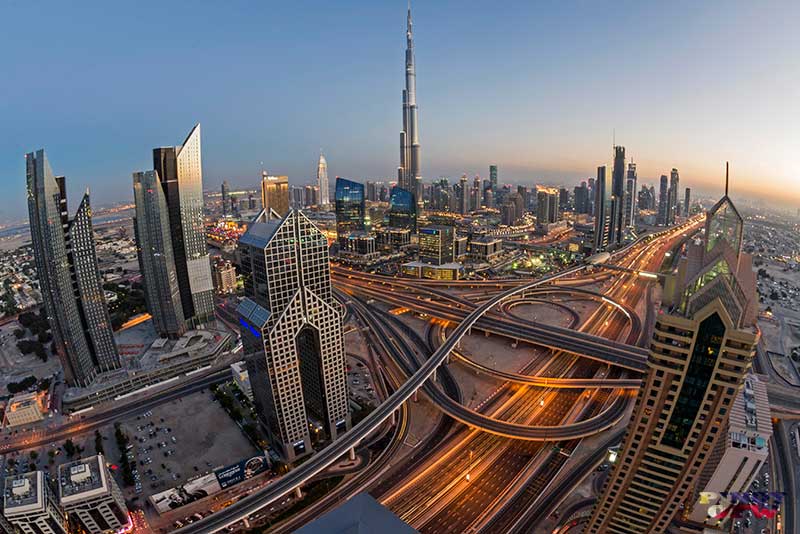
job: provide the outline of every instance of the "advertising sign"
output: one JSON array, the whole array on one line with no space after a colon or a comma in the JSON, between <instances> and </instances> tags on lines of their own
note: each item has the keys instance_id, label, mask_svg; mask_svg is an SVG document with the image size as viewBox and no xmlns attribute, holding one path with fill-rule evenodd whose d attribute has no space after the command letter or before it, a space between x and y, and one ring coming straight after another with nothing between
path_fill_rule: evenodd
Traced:
<instances>
[{"instance_id":1,"label":"advertising sign","mask_svg":"<svg viewBox=\"0 0 800 534\"><path fill-rule=\"evenodd\" d=\"M232 486L250 478L255 475L267 470L268 464L266 457L262 455L243 460L237 463L214 471L219 484L222 489Z\"/></svg>"}]
</instances>

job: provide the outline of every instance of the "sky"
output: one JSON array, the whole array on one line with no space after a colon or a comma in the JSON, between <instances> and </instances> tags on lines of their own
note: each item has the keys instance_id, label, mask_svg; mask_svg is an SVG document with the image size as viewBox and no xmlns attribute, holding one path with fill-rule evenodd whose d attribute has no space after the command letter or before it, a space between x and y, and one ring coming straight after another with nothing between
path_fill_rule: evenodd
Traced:
<instances>
[{"instance_id":1,"label":"sky","mask_svg":"<svg viewBox=\"0 0 800 534\"><path fill-rule=\"evenodd\" d=\"M202 123L204 188L215 191L224 178L237 187L255 187L262 167L299 185L312 181L320 148L325 152L331 174L358 180L394 179L398 163L404 62L406 2L396 0L261 2L176 1L172 2L71 2L6 0L0 4L0 196L0 222L26 216L24 153L44 147L55 173L67 175L71 210L77 206L79 192L90 187L94 206L132 199L131 172L152 168L151 148L180 144L196 122ZM758 196L770 202L800 206L796 159L800 148L800 30L800 2L473 1L415 0L413 4L423 179L488 173L488 164L499 164L501 182L571 185L594 174L598 165L611 163L614 138L638 164L640 182L652 182L676 166L683 185L718 195L722 190L725 160L731 161L731 196Z\"/></svg>"}]
</instances>

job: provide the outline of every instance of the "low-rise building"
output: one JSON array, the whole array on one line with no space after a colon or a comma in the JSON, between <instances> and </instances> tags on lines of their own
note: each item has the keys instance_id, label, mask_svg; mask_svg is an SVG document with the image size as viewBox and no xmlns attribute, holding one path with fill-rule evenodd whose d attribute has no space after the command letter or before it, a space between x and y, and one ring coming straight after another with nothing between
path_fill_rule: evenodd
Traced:
<instances>
[{"instance_id":1,"label":"low-rise building","mask_svg":"<svg viewBox=\"0 0 800 534\"><path fill-rule=\"evenodd\" d=\"M3 514L8 521L25 534L67 534L68 530L66 516L57 502L47 483L46 475L41 471L35 471L6 478L5 481Z\"/></svg>"},{"instance_id":2,"label":"low-rise building","mask_svg":"<svg viewBox=\"0 0 800 534\"><path fill-rule=\"evenodd\" d=\"M128 524L130 520L127 508L121 491L109 472L102 454L59 466L59 486L61 507L68 514L73 514L89 534L111 534Z\"/></svg>"},{"instance_id":3,"label":"low-rise building","mask_svg":"<svg viewBox=\"0 0 800 534\"><path fill-rule=\"evenodd\" d=\"M388 227L375 230L375 235L378 247L381 252L391 253L400 251L411 244L411 230L407 228L401 228Z\"/></svg>"},{"instance_id":4,"label":"low-rise building","mask_svg":"<svg viewBox=\"0 0 800 534\"><path fill-rule=\"evenodd\" d=\"M436 280L459 280L463 272L463 266L459 263L448 263L440 265L435 265L417 261L413 261L401 265L401 271L404 275L418 278L422 278Z\"/></svg>"},{"instance_id":5,"label":"low-rise building","mask_svg":"<svg viewBox=\"0 0 800 534\"><path fill-rule=\"evenodd\" d=\"M479 263L490 263L498 257L502 252L502 239L496 237L484 236L471 239L469 257L472 262Z\"/></svg>"},{"instance_id":6,"label":"low-rise building","mask_svg":"<svg viewBox=\"0 0 800 534\"><path fill-rule=\"evenodd\" d=\"M233 380L237 386L245 395L250 401L253 401L253 393L248 371L247 369L246 362L242 361L238 361L231 364L230 366Z\"/></svg>"},{"instance_id":7,"label":"low-rise building","mask_svg":"<svg viewBox=\"0 0 800 534\"><path fill-rule=\"evenodd\" d=\"M45 393L27 393L25 394L19 394L11 398L6 408L4 418L4 425L8 427L14 427L34 423L42 420L46 411L44 404Z\"/></svg>"},{"instance_id":8,"label":"low-rise building","mask_svg":"<svg viewBox=\"0 0 800 534\"><path fill-rule=\"evenodd\" d=\"M213 273L214 283L216 289L218 293L230 294L236 292L237 279L235 267L231 262L231 261L218 258L214 265Z\"/></svg>"}]
</instances>

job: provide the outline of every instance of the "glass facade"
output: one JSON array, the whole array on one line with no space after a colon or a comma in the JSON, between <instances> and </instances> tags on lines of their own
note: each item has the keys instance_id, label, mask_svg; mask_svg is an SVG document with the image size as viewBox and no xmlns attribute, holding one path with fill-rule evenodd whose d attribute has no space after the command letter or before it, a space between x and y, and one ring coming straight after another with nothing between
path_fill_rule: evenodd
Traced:
<instances>
[{"instance_id":1,"label":"glass facade","mask_svg":"<svg viewBox=\"0 0 800 534\"><path fill-rule=\"evenodd\" d=\"M706 242L706 251L710 252L718 242L724 240L734 251L739 252L742 238L743 220L731 202L728 197L724 197L712 210L708 215Z\"/></svg>"},{"instance_id":2,"label":"glass facade","mask_svg":"<svg viewBox=\"0 0 800 534\"><path fill-rule=\"evenodd\" d=\"M714 313L700 323L697 336L681 389L662 439L662 444L676 448L682 449L693 425L701 404L705 399L708 387L713 374L725 334L725 326L718 314Z\"/></svg>"},{"instance_id":3,"label":"glass facade","mask_svg":"<svg viewBox=\"0 0 800 534\"><path fill-rule=\"evenodd\" d=\"M392 188L390 198L390 209L388 215L390 227L403 228L410 230L412 232L416 232L417 228L417 208L415 195L411 192L402 188L396 186Z\"/></svg>"},{"instance_id":4,"label":"glass facade","mask_svg":"<svg viewBox=\"0 0 800 534\"><path fill-rule=\"evenodd\" d=\"M364 185L344 178L337 177L335 188L335 210L337 231L337 235L341 244L351 232L362 231L365 229L365 192Z\"/></svg>"}]
</instances>

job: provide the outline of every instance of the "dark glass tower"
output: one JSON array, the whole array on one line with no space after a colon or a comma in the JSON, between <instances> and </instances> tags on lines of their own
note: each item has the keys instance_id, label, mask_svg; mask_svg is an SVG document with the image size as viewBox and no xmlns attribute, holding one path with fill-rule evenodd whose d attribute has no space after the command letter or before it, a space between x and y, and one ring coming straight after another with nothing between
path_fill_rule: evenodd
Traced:
<instances>
[{"instance_id":1,"label":"dark glass tower","mask_svg":"<svg viewBox=\"0 0 800 534\"><path fill-rule=\"evenodd\" d=\"M134 219L134 224L140 268L144 279L148 309L153 318L154 327L160 336L175 337L182 335L186 330L170 234L169 214L165 196L155 171L133 173L133 182L136 213Z\"/></svg>"},{"instance_id":2,"label":"dark glass tower","mask_svg":"<svg viewBox=\"0 0 800 534\"><path fill-rule=\"evenodd\" d=\"M614 159L612 175L611 199L612 209L611 218L612 222L609 240L610 244L615 245L619 244L623 241L625 226L624 202L625 192L625 148L621 146L614 146Z\"/></svg>"},{"instance_id":3,"label":"dark glass tower","mask_svg":"<svg viewBox=\"0 0 800 534\"><path fill-rule=\"evenodd\" d=\"M597 167L597 177L595 181L594 191L595 195L594 206L594 215L595 219L594 234L594 248L595 252L600 252L605 250L610 244L612 221L612 208L613 204L610 192L611 187L610 178L608 174L606 165Z\"/></svg>"},{"instance_id":4,"label":"dark glass tower","mask_svg":"<svg viewBox=\"0 0 800 534\"><path fill-rule=\"evenodd\" d=\"M335 187L335 209L337 233L338 238L341 244L350 233L357 231L363 231L365 228L365 192L363 184L339 177L337 177Z\"/></svg>"},{"instance_id":5,"label":"dark glass tower","mask_svg":"<svg viewBox=\"0 0 800 534\"><path fill-rule=\"evenodd\" d=\"M199 123L192 130L181 146L157 148L153 150L154 169L160 181L165 196L169 218L170 233L180 296L185 319L193 326L213 320L213 285L204 227L200 127Z\"/></svg>"},{"instance_id":6,"label":"dark glass tower","mask_svg":"<svg viewBox=\"0 0 800 534\"><path fill-rule=\"evenodd\" d=\"M390 198L390 207L388 215L390 227L409 229L414 234L417 230L417 206L415 197L413 193L397 186L392 188Z\"/></svg>"},{"instance_id":7,"label":"dark glass tower","mask_svg":"<svg viewBox=\"0 0 800 534\"><path fill-rule=\"evenodd\" d=\"M68 216L65 183L65 177L53 177L43 149L26 155L28 204L32 242L42 298L51 325L56 348L63 365L67 381L72 385L87 386L93 382L97 374L118 368L120 363L98 271L91 219L91 209L87 192L84 196L74 218L70 220Z\"/></svg>"}]
</instances>

